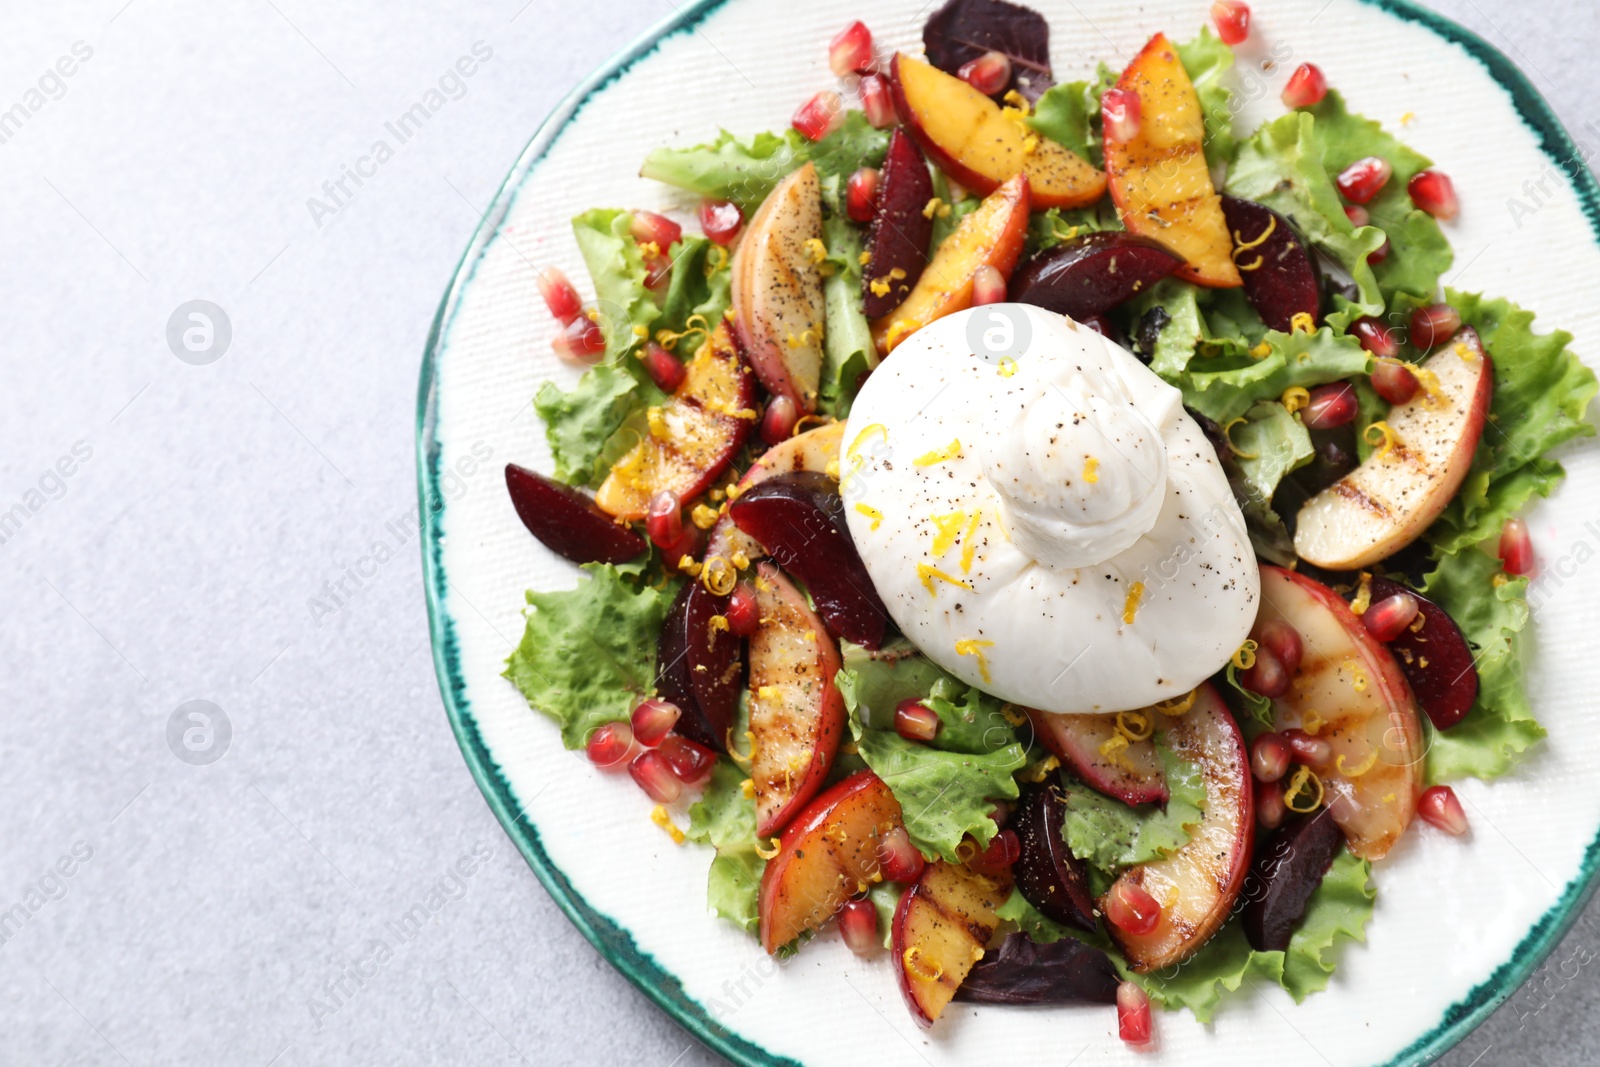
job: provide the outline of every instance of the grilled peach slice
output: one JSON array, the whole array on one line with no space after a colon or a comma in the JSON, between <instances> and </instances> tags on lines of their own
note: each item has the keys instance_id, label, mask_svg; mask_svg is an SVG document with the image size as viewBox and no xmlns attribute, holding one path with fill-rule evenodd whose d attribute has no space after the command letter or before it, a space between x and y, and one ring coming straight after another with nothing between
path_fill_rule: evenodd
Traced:
<instances>
[{"instance_id":1,"label":"grilled peach slice","mask_svg":"<svg viewBox=\"0 0 1600 1067\"><path fill-rule=\"evenodd\" d=\"M901 991L915 1021L925 1028L937 1020L977 961L981 959L999 921L993 912L1009 897L1013 883L1008 870L996 875L980 874L965 866L938 861L928 865L916 883L902 895L892 925L892 953Z\"/></svg>"},{"instance_id":2,"label":"grilled peach slice","mask_svg":"<svg viewBox=\"0 0 1600 1067\"><path fill-rule=\"evenodd\" d=\"M774 395L788 395L803 412L815 411L823 355L824 307L821 266L812 251L821 247L822 210L819 179L814 164L808 163L782 180L752 216L731 264L731 297L737 340L764 386Z\"/></svg>"},{"instance_id":3,"label":"grilled peach slice","mask_svg":"<svg viewBox=\"0 0 1600 1067\"><path fill-rule=\"evenodd\" d=\"M1056 142L1030 132L1003 112L1000 106L966 82L920 60L898 53L891 62L891 87L896 106L918 142L946 173L968 188L987 195L1018 174L1026 174L1037 209L1085 206L1097 202L1105 192L1106 178L1102 171Z\"/></svg>"},{"instance_id":4,"label":"grilled peach slice","mask_svg":"<svg viewBox=\"0 0 1600 1067\"><path fill-rule=\"evenodd\" d=\"M845 901L863 891L879 870L879 844L888 832L903 824L900 805L886 785L872 771L862 770L817 796L789 825L781 837L778 854L767 862L760 885L758 909L760 941L766 952L774 953L808 930L818 929L839 911Z\"/></svg>"},{"instance_id":5,"label":"grilled peach slice","mask_svg":"<svg viewBox=\"0 0 1600 1067\"><path fill-rule=\"evenodd\" d=\"M1200 765L1206 794L1205 816L1187 843L1168 856L1125 870L1098 905L1104 913L1107 899L1123 881L1141 887L1161 904L1161 915L1153 930L1136 936L1108 922L1109 933L1133 969L1143 974L1177 964L1199 950L1230 916L1250 868L1254 839L1254 794L1247 750L1233 715L1208 682L1198 689L1193 707L1181 717L1159 717L1166 727L1165 740L1177 755Z\"/></svg>"},{"instance_id":6,"label":"grilled peach slice","mask_svg":"<svg viewBox=\"0 0 1600 1067\"><path fill-rule=\"evenodd\" d=\"M1383 560L1417 539L1448 505L1469 471L1488 416L1493 390L1493 365L1475 330L1468 326L1421 364L1419 376L1425 386L1408 402L1391 409L1383 442L1360 466L1306 502L1298 513L1295 541L1296 553L1307 561L1330 570L1355 570Z\"/></svg>"},{"instance_id":7,"label":"grilled peach slice","mask_svg":"<svg viewBox=\"0 0 1600 1067\"><path fill-rule=\"evenodd\" d=\"M777 568L767 563L760 564L755 584L761 621L748 646L752 777L754 785L758 835L769 836L777 834L819 789L832 765L845 724L844 702L833 680L842 662L836 645L806 599Z\"/></svg>"},{"instance_id":8,"label":"grilled peach slice","mask_svg":"<svg viewBox=\"0 0 1600 1067\"><path fill-rule=\"evenodd\" d=\"M872 323L874 340L880 352L886 355L904 338L931 322L971 307L974 279L980 267L991 266L1008 279L1020 256L1028 224L1031 201L1027 176L1018 174L995 190L940 244L912 292L898 308Z\"/></svg>"},{"instance_id":9,"label":"grilled peach slice","mask_svg":"<svg viewBox=\"0 0 1600 1067\"><path fill-rule=\"evenodd\" d=\"M671 490L686 502L709 487L725 470L744 443L754 423L755 388L750 372L735 350L725 324L720 322L687 366L684 381L666 403L650 412L648 433L616 463L596 493L595 505L616 518L635 521L645 518L650 497L660 490Z\"/></svg>"},{"instance_id":10,"label":"grilled peach slice","mask_svg":"<svg viewBox=\"0 0 1600 1067\"><path fill-rule=\"evenodd\" d=\"M1423 743L1415 700L1392 654L1369 635L1362 620L1335 591L1301 574L1271 565L1261 566L1262 603L1254 635L1281 619L1300 636L1303 654L1285 695L1273 701L1275 729L1300 728L1330 743L1330 763L1310 768L1319 778L1334 817L1357 857L1374 860L1386 854L1410 824L1423 783Z\"/></svg>"},{"instance_id":11,"label":"grilled peach slice","mask_svg":"<svg viewBox=\"0 0 1600 1067\"><path fill-rule=\"evenodd\" d=\"M1204 154L1204 124L1197 95L1175 49L1164 35L1157 33L1122 74L1115 88L1138 95L1142 117L1131 137L1118 139L1119 125L1107 122L1104 141L1109 190L1125 227L1132 233L1154 238L1187 261L1175 275L1201 285L1224 288L1242 286L1241 277L1232 257L1234 249L1219 197L1213 185Z\"/></svg>"},{"instance_id":12,"label":"grilled peach slice","mask_svg":"<svg viewBox=\"0 0 1600 1067\"><path fill-rule=\"evenodd\" d=\"M1026 709L1040 742L1081 780L1096 790L1131 805L1150 803L1164 804L1170 798L1162 767L1152 742L1148 739L1123 745L1111 740L1117 736L1117 716L1056 714Z\"/></svg>"},{"instance_id":13,"label":"grilled peach slice","mask_svg":"<svg viewBox=\"0 0 1600 1067\"><path fill-rule=\"evenodd\" d=\"M777 474L806 471L836 475L844 423L836 421L818 426L789 438L770 448L754 463L736 485L739 493ZM758 541L738 529L728 514L724 513L712 528L708 540L704 558L720 557L731 562L737 554L753 562L766 555Z\"/></svg>"}]
</instances>

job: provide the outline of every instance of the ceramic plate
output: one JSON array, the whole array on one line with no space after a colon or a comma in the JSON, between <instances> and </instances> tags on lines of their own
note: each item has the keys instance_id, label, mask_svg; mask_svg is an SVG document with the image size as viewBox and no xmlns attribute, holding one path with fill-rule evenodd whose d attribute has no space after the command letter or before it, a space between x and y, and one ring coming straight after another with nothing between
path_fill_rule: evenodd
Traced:
<instances>
[{"instance_id":1,"label":"ceramic plate","mask_svg":"<svg viewBox=\"0 0 1600 1067\"><path fill-rule=\"evenodd\" d=\"M1346 944L1332 987L1298 1007L1277 988L1235 996L1208 1028L1185 1013L1160 1013L1157 1054L1137 1056L1119 1043L1110 1009L954 1010L929 1034L916 1029L902 1004L887 957L858 961L831 931L780 968L748 936L707 914L704 891L709 851L671 845L631 780L599 775L500 675L521 628L522 590L572 587L578 571L545 550L518 524L499 473L507 460L548 471L552 462L529 402L541 380L575 381L550 351L552 325L537 297L534 268L553 264L584 277L568 219L594 205L688 212L693 206L636 174L651 147L706 142L722 127L744 134L784 127L798 103L834 81L826 68L826 43L847 21L864 14L883 47L918 48L924 0L705 1L688 5L571 94L531 140L466 252L436 318L422 369L418 443L426 573L435 658L445 705L469 766L504 827L559 905L610 961L706 1044L739 1064L975 1063L1020 1062L1236 1064L1255 1054L1297 1056L1338 1066L1429 1063L1519 987L1567 927L1589 894L1600 848L1600 738L1589 707L1600 686L1600 658L1593 651L1600 569L1583 565L1599 551L1600 450L1568 455L1569 481L1530 516L1545 575L1534 590L1536 628L1530 676L1534 705L1552 737L1509 779L1457 786L1475 829L1466 841L1414 832L1373 873L1380 895L1365 945ZM1447 283L1513 298L1537 311L1542 326L1573 330L1579 353L1600 354L1600 312L1592 287L1600 272L1600 190L1547 106L1510 62L1475 36L1405 2L1265 0L1241 59L1242 129L1279 113L1282 78L1302 60L1315 60L1355 110L1383 122L1453 175L1465 210L1448 228L1458 263ZM1209 10L1203 0L1029 0L1049 16L1058 81L1090 76L1099 60L1121 67L1157 29L1188 40ZM1526 181L1542 183L1546 194L1530 200Z\"/></svg>"}]
</instances>

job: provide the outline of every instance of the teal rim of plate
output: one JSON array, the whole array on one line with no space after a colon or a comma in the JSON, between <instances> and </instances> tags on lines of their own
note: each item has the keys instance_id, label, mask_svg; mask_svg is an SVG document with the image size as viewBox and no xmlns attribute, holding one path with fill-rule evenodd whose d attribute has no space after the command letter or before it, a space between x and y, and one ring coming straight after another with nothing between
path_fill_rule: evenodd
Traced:
<instances>
[{"instance_id":1,"label":"teal rim of plate","mask_svg":"<svg viewBox=\"0 0 1600 1067\"><path fill-rule=\"evenodd\" d=\"M656 24L567 95L540 126L501 185L457 264L429 331L420 372L417 418L418 495L424 535L420 541L434 662L445 710L470 772L502 826L559 908L610 964L698 1040L732 1062L750 1067L801 1067L796 1061L770 1053L719 1023L704 1006L687 995L678 979L640 949L626 930L590 906L550 858L482 738L468 705L453 620L443 608L448 585L443 563L441 520L445 499L440 490L440 448L437 438L439 356L464 292L527 177L587 102L672 36L692 31L729 0L695 0ZM1600 832L1598 828L1577 875L1502 965L1448 1010L1433 1028L1380 1067L1409 1067L1430 1063L1461 1041L1522 986L1567 932L1594 891L1600 867ZM1512 99L1523 122L1539 136L1541 150L1571 180L1596 239L1600 242L1600 187L1576 145L1547 102L1517 66L1479 35L1409 0L1359 0L1428 29L1477 60Z\"/></svg>"}]
</instances>

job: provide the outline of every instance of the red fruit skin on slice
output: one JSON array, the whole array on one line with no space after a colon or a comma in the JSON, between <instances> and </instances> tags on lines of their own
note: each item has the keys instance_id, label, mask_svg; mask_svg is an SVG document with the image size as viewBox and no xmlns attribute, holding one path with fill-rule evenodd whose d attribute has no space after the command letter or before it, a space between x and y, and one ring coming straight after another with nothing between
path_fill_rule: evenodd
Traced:
<instances>
[{"instance_id":1,"label":"red fruit skin on slice","mask_svg":"<svg viewBox=\"0 0 1600 1067\"><path fill-rule=\"evenodd\" d=\"M1419 704L1437 729L1446 730L1460 722L1472 708L1478 694L1479 679L1472 650L1458 626L1441 607L1417 592L1390 580L1374 577L1371 583L1372 604L1401 592L1409 592L1419 603L1418 617L1424 620L1420 629L1405 629L1386 645L1406 678Z\"/></svg>"},{"instance_id":2,"label":"red fruit skin on slice","mask_svg":"<svg viewBox=\"0 0 1600 1067\"><path fill-rule=\"evenodd\" d=\"M719 752L726 751L727 735L733 724L744 676L743 640L729 631L710 627L710 618L725 611L727 598L709 593L696 579L685 583L669 609L660 636L657 655L656 688L661 697L677 705L682 713L676 725L677 733Z\"/></svg>"},{"instance_id":3,"label":"red fruit skin on slice","mask_svg":"<svg viewBox=\"0 0 1600 1067\"><path fill-rule=\"evenodd\" d=\"M934 221L923 213L934 194L931 176L920 148L902 126L892 133L881 174L876 210L866 242L869 259L863 271L864 312L869 320L877 320L895 310L912 290L927 264ZM889 282L889 289L880 296L872 290L872 282L879 279ZM897 268L905 272L904 278L890 279L890 273Z\"/></svg>"},{"instance_id":4,"label":"red fruit skin on slice","mask_svg":"<svg viewBox=\"0 0 1600 1067\"><path fill-rule=\"evenodd\" d=\"M1051 919L1091 932L1096 930L1095 908L1085 865L1070 852L1063 837L1065 804L1053 780L1024 792L1011 823L1019 841L1021 852L1012 869L1018 891L1035 907Z\"/></svg>"},{"instance_id":5,"label":"red fruit skin on slice","mask_svg":"<svg viewBox=\"0 0 1600 1067\"><path fill-rule=\"evenodd\" d=\"M507 464L505 471L507 487L515 510L526 528L548 548L572 562L620 564L636 558L649 549L646 540L598 508L586 494L516 464Z\"/></svg>"},{"instance_id":6,"label":"red fruit skin on slice","mask_svg":"<svg viewBox=\"0 0 1600 1067\"><path fill-rule=\"evenodd\" d=\"M1031 304L1068 316L1080 322L1110 310L1174 272L1184 260L1152 238L1116 231L1081 235L1039 253L1019 268L1009 284L1009 298L1015 302Z\"/></svg>"},{"instance_id":7,"label":"red fruit skin on slice","mask_svg":"<svg viewBox=\"0 0 1600 1067\"><path fill-rule=\"evenodd\" d=\"M1308 314L1315 323L1319 318L1321 291L1320 277L1313 257L1288 220L1264 205L1224 195L1222 205L1229 230L1235 241L1235 262L1239 267L1246 295L1270 329L1290 333L1296 314ZM1259 258L1259 266L1246 270Z\"/></svg>"}]
</instances>

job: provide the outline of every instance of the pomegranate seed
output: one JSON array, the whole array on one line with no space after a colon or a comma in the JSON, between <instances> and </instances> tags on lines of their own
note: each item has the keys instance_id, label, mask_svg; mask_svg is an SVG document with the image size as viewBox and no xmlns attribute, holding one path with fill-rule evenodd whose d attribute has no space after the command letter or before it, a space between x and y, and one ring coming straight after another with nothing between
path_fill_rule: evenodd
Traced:
<instances>
[{"instance_id":1,"label":"pomegranate seed","mask_svg":"<svg viewBox=\"0 0 1600 1067\"><path fill-rule=\"evenodd\" d=\"M993 837L988 845L968 862L968 867L977 873L989 875L997 875L1009 868L1020 858L1021 851L1020 842L1014 831L1002 830Z\"/></svg>"},{"instance_id":2,"label":"pomegranate seed","mask_svg":"<svg viewBox=\"0 0 1600 1067\"><path fill-rule=\"evenodd\" d=\"M1108 138L1115 142L1128 142L1137 137L1142 124L1142 105L1139 95L1134 90L1112 89L1105 92L1102 97L1102 113L1103 127Z\"/></svg>"},{"instance_id":3,"label":"pomegranate seed","mask_svg":"<svg viewBox=\"0 0 1600 1067\"><path fill-rule=\"evenodd\" d=\"M1392 165L1381 157L1372 156L1361 159L1351 164L1336 177L1335 183L1340 192L1354 204L1368 204L1387 183L1392 175Z\"/></svg>"},{"instance_id":4,"label":"pomegranate seed","mask_svg":"<svg viewBox=\"0 0 1600 1067\"><path fill-rule=\"evenodd\" d=\"M646 532L651 541L659 547L666 549L681 542L684 529L681 502L676 493L670 490L661 490L653 495L647 505ZM675 557L669 557L669 562L675 562Z\"/></svg>"},{"instance_id":5,"label":"pomegranate seed","mask_svg":"<svg viewBox=\"0 0 1600 1067\"><path fill-rule=\"evenodd\" d=\"M552 316L564 325L568 325L582 313L581 299L575 288L563 272L555 268L549 268L537 275L537 284L543 299Z\"/></svg>"},{"instance_id":6,"label":"pomegranate seed","mask_svg":"<svg viewBox=\"0 0 1600 1067\"><path fill-rule=\"evenodd\" d=\"M930 741L936 736L941 724L937 714L915 699L905 699L896 708L894 719L896 732L908 740L926 742Z\"/></svg>"},{"instance_id":7,"label":"pomegranate seed","mask_svg":"<svg viewBox=\"0 0 1600 1067\"><path fill-rule=\"evenodd\" d=\"M986 264L979 267L974 276L972 295L973 305L984 305L1003 302L1007 297L1007 281L996 267Z\"/></svg>"},{"instance_id":8,"label":"pomegranate seed","mask_svg":"<svg viewBox=\"0 0 1600 1067\"><path fill-rule=\"evenodd\" d=\"M1291 679L1289 673L1275 654L1266 648L1258 648L1255 653L1255 661L1252 666L1239 674L1239 682L1245 689L1267 698L1281 697L1288 691Z\"/></svg>"},{"instance_id":9,"label":"pomegranate seed","mask_svg":"<svg viewBox=\"0 0 1600 1067\"><path fill-rule=\"evenodd\" d=\"M1421 607L1416 597L1406 591L1395 594L1369 606L1362 616L1366 629L1376 640L1386 643L1395 639L1414 621Z\"/></svg>"},{"instance_id":10,"label":"pomegranate seed","mask_svg":"<svg viewBox=\"0 0 1600 1067\"><path fill-rule=\"evenodd\" d=\"M862 167L852 174L847 183L846 196L846 213L851 220L860 223L870 222L876 210L881 178L881 172L874 168Z\"/></svg>"},{"instance_id":11,"label":"pomegranate seed","mask_svg":"<svg viewBox=\"0 0 1600 1067\"><path fill-rule=\"evenodd\" d=\"M1275 829L1281 825L1287 816L1287 808L1284 802L1281 786L1275 782L1258 782L1255 786L1255 809L1258 824L1267 829Z\"/></svg>"},{"instance_id":12,"label":"pomegranate seed","mask_svg":"<svg viewBox=\"0 0 1600 1067\"><path fill-rule=\"evenodd\" d=\"M1008 56L996 51L988 51L964 64L957 70L957 76L986 96L995 96L1004 90L1012 79L1012 65Z\"/></svg>"},{"instance_id":13,"label":"pomegranate seed","mask_svg":"<svg viewBox=\"0 0 1600 1067\"><path fill-rule=\"evenodd\" d=\"M566 325L552 342L552 347L559 357L568 361L588 365L594 365L600 362L606 348L604 335L599 325L585 315L579 315Z\"/></svg>"},{"instance_id":14,"label":"pomegranate seed","mask_svg":"<svg viewBox=\"0 0 1600 1067\"><path fill-rule=\"evenodd\" d=\"M823 90L807 101L795 112L791 125L807 139L813 142L819 141L831 131L842 111L842 101L838 93L832 90Z\"/></svg>"},{"instance_id":15,"label":"pomegranate seed","mask_svg":"<svg viewBox=\"0 0 1600 1067\"><path fill-rule=\"evenodd\" d=\"M675 393L685 380L687 372L685 365L673 355L654 342L648 342L644 349L643 362L646 370L652 380L660 389L669 394Z\"/></svg>"},{"instance_id":16,"label":"pomegranate seed","mask_svg":"<svg viewBox=\"0 0 1600 1067\"><path fill-rule=\"evenodd\" d=\"M1272 652L1283 666L1284 670L1292 676L1298 669L1303 657L1303 644L1300 634L1292 626L1282 619L1272 619L1260 628L1258 639L1258 646Z\"/></svg>"},{"instance_id":17,"label":"pomegranate seed","mask_svg":"<svg viewBox=\"0 0 1600 1067\"><path fill-rule=\"evenodd\" d=\"M1386 235L1384 242L1375 250L1367 254L1367 260L1370 265L1376 265L1385 261L1389 256L1391 249L1391 243Z\"/></svg>"},{"instance_id":18,"label":"pomegranate seed","mask_svg":"<svg viewBox=\"0 0 1600 1067\"><path fill-rule=\"evenodd\" d=\"M1302 414L1304 425L1310 429L1333 429L1350 423L1356 416L1358 407L1357 395L1350 383L1340 382L1318 387L1311 391L1309 400Z\"/></svg>"},{"instance_id":19,"label":"pomegranate seed","mask_svg":"<svg viewBox=\"0 0 1600 1067\"><path fill-rule=\"evenodd\" d=\"M1217 0L1211 6L1211 16L1221 41L1226 45L1235 46L1242 43L1249 35L1251 12L1249 6L1241 0Z\"/></svg>"},{"instance_id":20,"label":"pomegranate seed","mask_svg":"<svg viewBox=\"0 0 1600 1067\"><path fill-rule=\"evenodd\" d=\"M683 524L680 536L675 540L660 546L664 561L670 566L676 569L680 560L686 556L693 558L698 555L700 548L700 530L692 524Z\"/></svg>"},{"instance_id":21,"label":"pomegranate seed","mask_svg":"<svg viewBox=\"0 0 1600 1067\"><path fill-rule=\"evenodd\" d=\"M866 74L861 77L858 89L863 110L869 122L874 128L883 129L895 125L898 119L888 81L880 74Z\"/></svg>"},{"instance_id":22,"label":"pomegranate seed","mask_svg":"<svg viewBox=\"0 0 1600 1067\"><path fill-rule=\"evenodd\" d=\"M743 225L743 217L739 207L731 202L722 200L707 199L702 201L698 209L698 217L702 230L707 238L720 245L727 246L733 242Z\"/></svg>"},{"instance_id":23,"label":"pomegranate seed","mask_svg":"<svg viewBox=\"0 0 1600 1067\"><path fill-rule=\"evenodd\" d=\"M1459 312L1449 304L1436 304L1418 308L1410 315L1410 339L1418 349L1427 350L1444 343L1460 329L1462 321Z\"/></svg>"},{"instance_id":24,"label":"pomegranate seed","mask_svg":"<svg viewBox=\"0 0 1600 1067\"><path fill-rule=\"evenodd\" d=\"M1398 353L1399 347L1398 342L1380 320L1370 316L1359 319L1351 325L1349 333L1356 337L1364 350L1381 359L1391 359ZM1377 375L1374 371L1374 383L1375 387Z\"/></svg>"},{"instance_id":25,"label":"pomegranate seed","mask_svg":"<svg viewBox=\"0 0 1600 1067\"><path fill-rule=\"evenodd\" d=\"M1161 907L1158 901L1141 886L1123 877L1115 883L1106 898L1105 911L1107 919L1121 929L1136 936L1148 934L1155 929L1161 919Z\"/></svg>"},{"instance_id":26,"label":"pomegranate seed","mask_svg":"<svg viewBox=\"0 0 1600 1067\"><path fill-rule=\"evenodd\" d=\"M878 845L882 877L894 882L910 883L915 881L921 876L927 861L911 841L908 833L903 826L896 826L885 834Z\"/></svg>"},{"instance_id":27,"label":"pomegranate seed","mask_svg":"<svg viewBox=\"0 0 1600 1067\"><path fill-rule=\"evenodd\" d=\"M1114 326L1109 318L1103 314L1093 314L1081 319L1079 323L1110 339L1115 339Z\"/></svg>"},{"instance_id":28,"label":"pomegranate seed","mask_svg":"<svg viewBox=\"0 0 1600 1067\"><path fill-rule=\"evenodd\" d=\"M586 754L593 764L602 768L613 768L628 760L634 751L634 736L628 722L612 722L600 726L591 733L586 742Z\"/></svg>"},{"instance_id":29,"label":"pomegranate seed","mask_svg":"<svg viewBox=\"0 0 1600 1067\"><path fill-rule=\"evenodd\" d=\"M1451 179L1441 171L1424 170L1413 177L1408 184L1408 191L1413 202L1417 207L1439 219L1447 221L1456 218L1460 209L1459 201Z\"/></svg>"},{"instance_id":30,"label":"pomegranate seed","mask_svg":"<svg viewBox=\"0 0 1600 1067\"><path fill-rule=\"evenodd\" d=\"M866 25L859 20L851 23L829 43L829 67L835 75L842 78L851 74L868 71L872 67L874 50L872 34Z\"/></svg>"},{"instance_id":31,"label":"pomegranate seed","mask_svg":"<svg viewBox=\"0 0 1600 1067\"><path fill-rule=\"evenodd\" d=\"M1280 780L1287 771L1290 761L1289 747L1280 735L1269 731L1258 736L1252 745L1251 752L1251 761L1252 771L1256 779L1264 783L1274 783Z\"/></svg>"},{"instance_id":32,"label":"pomegranate seed","mask_svg":"<svg viewBox=\"0 0 1600 1067\"><path fill-rule=\"evenodd\" d=\"M1438 785L1424 790L1418 800L1417 813L1424 821L1454 836L1461 836L1467 833L1469 826L1466 815L1458 798L1450 786Z\"/></svg>"},{"instance_id":33,"label":"pomegranate seed","mask_svg":"<svg viewBox=\"0 0 1600 1067\"><path fill-rule=\"evenodd\" d=\"M1331 745L1327 740L1315 737L1298 728L1282 731L1281 736L1289 748L1290 754L1295 762L1315 767L1324 765L1330 761L1333 755Z\"/></svg>"},{"instance_id":34,"label":"pomegranate seed","mask_svg":"<svg viewBox=\"0 0 1600 1067\"><path fill-rule=\"evenodd\" d=\"M1358 204L1345 204L1343 210L1354 227L1360 228L1370 224L1370 214L1366 208Z\"/></svg>"},{"instance_id":35,"label":"pomegranate seed","mask_svg":"<svg viewBox=\"0 0 1600 1067\"><path fill-rule=\"evenodd\" d=\"M1407 403L1415 396L1420 386L1419 381L1408 365L1391 357L1387 357L1378 361L1371 374L1371 381L1375 391L1385 400L1396 405Z\"/></svg>"},{"instance_id":36,"label":"pomegranate seed","mask_svg":"<svg viewBox=\"0 0 1600 1067\"><path fill-rule=\"evenodd\" d=\"M682 239L682 227L677 222L655 212L639 210L632 214L631 233L638 244L654 243L663 254Z\"/></svg>"},{"instance_id":37,"label":"pomegranate seed","mask_svg":"<svg viewBox=\"0 0 1600 1067\"><path fill-rule=\"evenodd\" d=\"M640 702L632 712L631 723L634 738L645 747L655 747L672 731L682 713L677 705L659 698L650 698Z\"/></svg>"},{"instance_id":38,"label":"pomegranate seed","mask_svg":"<svg viewBox=\"0 0 1600 1067\"><path fill-rule=\"evenodd\" d=\"M658 803L672 804L681 796L682 784L663 754L660 750L649 750L636 757L629 765L629 773L644 792Z\"/></svg>"},{"instance_id":39,"label":"pomegranate seed","mask_svg":"<svg viewBox=\"0 0 1600 1067\"><path fill-rule=\"evenodd\" d=\"M1533 575L1535 568L1535 561L1531 538L1526 524L1522 519L1512 518L1505 523L1499 540L1497 553L1507 574L1515 577Z\"/></svg>"},{"instance_id":40,"label":"pomegranate seed","mask_svg":"<svg viewBox=\"0 0 1600 1067\"><path fill-rule=\"evenodd\" d=\"M877 908L865 897L847 900L839 914L838 919L841 934L847 946L858 956L871 956L882 949L882 940L878 932Z\"/></svg>"},{"instance_id":41,"label":"pomegranate seed","mask_svg":"<svg viewBox=\"0 0 1600 1067\"><path fill-rule=\"evenodd\" d=\"M731 632L739 636L748 636L754 633L759 626L760 618L755 590L748 582L740 582L730 596L725 615Z\"/></svg>"},{"instance_id":42,"label":"pomegranate seed","mask_svg":"<svg viewBox=\"0 0 1600 1067\"><path fill-rule=\"evenodd\" d=\"M686 785L693 785L702 781L708 776L716 761L716 754L711 749L677 734L669 734L662 741L658 750L666 760L674 775Z\"/></svg>"},{"instance_id":43,"label":"pomegranate seed","mask_svg":"<svg viewBox=\"0 0 1600 1067\"><path fill-rule=\"evenodd\" d=\"M1010 810L1004 803L996 802L990 812L990 818L995 824L997 828L1003 829L1009 820Z\"/></svg>"},{"instance_id":44,"label":"pomegranate seed","mask_svg":"<svg viewBox=\"0 0 1600 1067\"><path fill-rule=\"evenodd\" d=\"M765 411L761 425L761 437L768 445L775 445L788 438L792 435L798 415L796 405L792 398L782 395L772 398Z\"/></svg>"},{"instance_id":45,"label":"pomegranate seed","mask_svg":"<svg viewBox=\"0 0 1600 1067\"><path fill-rule=\"evenodd\" d=\"M1130 1045L1141 1046L1149 1043L1152 1036L1152 1022L1149 998L1143 989L1134 982L1124 980L1118 987L1116 996L1119 1036L1122 1041Z\"/></svg>"},{"instance_id":46,"label":"pomegranate seed","mask_svg":"<svg viewBox=\"0 0 1600 1067\"><path fill-rule=\"evenodd\" d=\"M1312 106L1322 101L1327 92L1327 83L1324 74L1315 64L1303 63L1292 74L1281 95L1284 105L1292 109Z\"/></svg>"}]
</instances>

